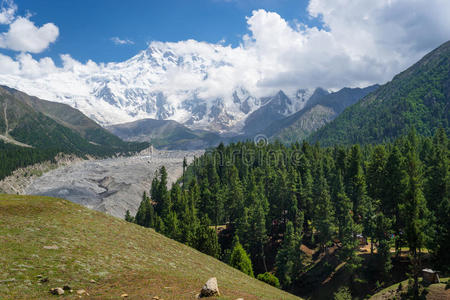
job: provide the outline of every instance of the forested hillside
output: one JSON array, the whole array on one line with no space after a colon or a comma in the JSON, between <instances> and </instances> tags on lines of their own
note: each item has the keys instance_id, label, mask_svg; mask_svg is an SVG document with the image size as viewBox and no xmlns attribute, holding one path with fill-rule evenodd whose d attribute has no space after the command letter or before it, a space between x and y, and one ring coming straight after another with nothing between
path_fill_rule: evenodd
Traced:
<instances>
[{"instance_id":1,"label":"forested hillside","mask_svg":"<svg viewBox=\"0 0 450 300\"><path fill-rule=\"evenodd\" d=\"M432 259L427 262L444 273L450 272L449 189L450 180L449 145L445 130L441 129L432 137L418 136L413 129L409 135L399 138L393 142L376 146L321 147L295 143L288 147L281 144L257 145L249 142L220 146L194 161L178 184L167 190L167 175L163 167L153 183L149 196L145 195L135 219L128 214L126 219L151 228L168 236L221 259L249 274L274 273L284 289L293 290L315 269L302 250L304 244L326 258L332 251L352 277L341 285L348 285L357 294L359 283L370 281L374 290L375 281L386 285L390 282L393 265L390 259L406 247L411 255L411 273L417 278L424 251L430 253ZM360 234L371 241L372 249L368 262L362 264L358 251ZM213 228L207 226L218 226L223 229L217 238ZM245 262L245 252L249 254L251 265ZM242 255L241 244L245 250Z\"/></svg>"},{"instance_id":2,"label":"forested hillside","mask_svg":"<svg viewBox=\"0 0 450 300\"><path fill-rule=\"evenodd\" d=\"M414 126L420 134L431 136L437 128L444 127L449 134L450 121L450 42L447 42L428 54L410 68L394 77L392 81L382 86L374 92L368 95L356 104L346 109L341 115L308 138L312 142L319 142L323 145L363 143L377 143L388 141L407 133L408 129Z\"/></svg>"},{"instance_id":3,"label":"forested hillside","mask_svg":"<svg viewBox=\"0 0 450 300\"><path fill-rule=\"evenodd\" d=\"M27 95L12 89L0 87L0 180L11 173L15 169L46 160L51 160L58 153L69 153L81 156L90 155L102 157L118 153L129 153L141 150L148 147L148 143L134 143L124 142L98 125L76 110L66 105L44 101Z\"/></svg>"}]
</instances>

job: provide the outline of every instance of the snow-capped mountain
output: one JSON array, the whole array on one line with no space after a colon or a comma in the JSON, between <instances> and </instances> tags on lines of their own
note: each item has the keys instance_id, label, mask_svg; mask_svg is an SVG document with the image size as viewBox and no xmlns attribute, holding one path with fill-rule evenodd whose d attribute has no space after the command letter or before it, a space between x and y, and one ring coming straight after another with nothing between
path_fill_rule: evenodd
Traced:
<instances>
[{"instance_id":1,"label":"snow-capped mountain","mask_svg":"<svg viewBox=\"0 0 450 300\"><path fill-rule=\"evenodd\" d=\"M147 118L162 120L174 120L193 129L205 129L220 132L239 132L244 128L246 119L260 108L270 104L276 108L278 114L286 116L294 113L302 108L312 94L312 90L285 91L282 103L278 91L258 88L258 76L254 74L255 79L248 79L249 73L242 74L242 78L230 71L231 61L227 59L226 46L206 44L195 52L186 50L178 44L154 42L146 49L130 59L119 63L98 64L91 62L81 64L66 56L62 56L64 68L56 68L51 72L19 78L12 75L0 75L0 83L20 90L40 98L68 104L78 109L102 125L117 124ZM275 107L273 101L278 101Z\"/></svg>"}]
</instances>

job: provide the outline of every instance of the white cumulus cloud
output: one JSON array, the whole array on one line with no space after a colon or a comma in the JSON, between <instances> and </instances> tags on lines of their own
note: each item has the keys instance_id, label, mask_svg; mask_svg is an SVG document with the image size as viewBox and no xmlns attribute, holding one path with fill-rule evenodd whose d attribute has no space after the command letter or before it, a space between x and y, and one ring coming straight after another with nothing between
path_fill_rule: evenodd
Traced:
<instances>
[{"instance_id":1,"label":"white cumulus cloud","mask_svg":"<svg viewBox=\"0 0 450 300\"><path fill-rule=\"evenodd\" d=\"M16 14L17 7L12 0L2 0L1 4L0 5L0 24L10 24L14 18L15 12Z\"/></svg>"},{"instance_id":2,"label":"white cumulus cloud","mask_svg":"<svg viewBox=\"0 0 450 300\"><path fill-rule=\"evenodd\" d=\"M39 53L48 48L51 43L55 42L59 34L59 28L52 23L48 23L40 27L36 27L35 24L26 18L18 17L11 23L8 31L1 34L0 37L0 48L4 48L17 51L36 53Z\"/></svg>"},{"instance_id":3,"label":"white cumulus cloud","mask_svg":"<svg viewBox=\"0 0 450 300\"><path fill-rule=\"evenodd\" d=\"M40 27L36 26L33 22L29 20L29 16L24 17L20 16L16 17L15 14L17 10L17 7L12 0L7 0L2 2L2 6L0 12L0 24L5 24L9 25L8 31L0 33L0 48L24 52L39 53L48 48L51 43L55 42L59 34L59 29L54 23L47 23Z\"/></svg>"}]
</instances>

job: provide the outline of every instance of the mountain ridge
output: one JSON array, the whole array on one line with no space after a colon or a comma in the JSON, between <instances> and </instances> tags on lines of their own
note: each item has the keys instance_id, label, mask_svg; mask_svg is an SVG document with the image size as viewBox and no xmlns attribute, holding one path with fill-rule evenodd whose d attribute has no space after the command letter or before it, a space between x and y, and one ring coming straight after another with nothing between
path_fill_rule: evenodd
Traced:
<instances>
[{"instance_id":1,"label":"mountain ridge","mask_svg":"<svg viewBox=\"0 0 450 300\"><path fill-rule=\"evenodd\" d=\"M375 91L369 94L358 102L344 110L335 120L313 134L309 138L309 142L319 142L323 145L362 143L378 143L391 140L396 137L405 134L414 127L420 135L431 136L438 127L445 128L449 133L450 115L450 40L429 53L409 68L393 77L391 81L381 86Z\"/></svg>"},{"instance_id":2,"label":"mountain ridge","mask_svg":"<svg viewBox=\"0 0 450 300\"><path fill-rule=\"evenodd\" d=\"M132 122L108 126L104 127L109 131L126 141L131 141L148 142L159 149L181 150L194 149L203 149L217 145L220 141L221 137L219 134L202 130L192 130L184 125L172 120L143 119Z\"/></svg>"},{"instance_id":3,"label":"mountain ridge","mask_svg":"<svg viewBox=\"0 0 450 300\"><path fill-rule=\"evenodd\" d=\"M292 142L306 139L312 133L337 117L346 107L350 106L371 92L377 89L380 85L373 85L363 88L343 88L339 91L330 93L322 89L318 88L306 104L304 108L280 121L279 123L274 122L264 130L265 134L273 139L279 139L284 142Z\"/></svg>"}]
</instances>

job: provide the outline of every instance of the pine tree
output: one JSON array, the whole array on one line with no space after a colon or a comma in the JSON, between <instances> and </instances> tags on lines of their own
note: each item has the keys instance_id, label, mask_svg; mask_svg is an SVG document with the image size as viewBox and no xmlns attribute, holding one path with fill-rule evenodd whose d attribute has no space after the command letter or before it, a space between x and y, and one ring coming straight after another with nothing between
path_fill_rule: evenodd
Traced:
<instances>
[{"instance_id":1,"label":"pine tree","mask_svg":"<svg viewBox=\"0 0 450 300\"><path fill-rule=\"evenodd\" d=\"M390 248L392 243L391 241L392 231L391 227L393 222L387 218L380 212L376 217L376 231L375 238L378 242L377 251L377 262L378 268L382 277L387 281L390 277L390 272L392 268Z\"/></svg>"},{"instance_id":2,"label":"pine tree","mask_svg":"<svg viewBox=\"0 0 450 300\"><path fill-rule=\"evenodd\" d=\"M384 146L377 146L374 151L370 160L368 169L367 174L367 180L368 194L371 198L375 200L379 200L383 199L384 195L384 189L386 177L386 154Z\"/></svg>"},{"instance_id":3,"label":"pine tree","mask_svg":"<svg viewBox=\"0 0 450 300\"><path fill-rule=\"evenodd\" d=\"M193 245L194 248L201 252L216 258L218 258L220 253L220 244L219 246L217 235L214 229L210 228L210 221L206 217L202 219L201 224L197 228Z\"/></svg>"},{"instance_id":4,"label":"pine tree","mask_svg":"<svg viewBox=\"0 0 450 300\"><path fill-rule=\"evenodd\" d=\"M331 203L331 199L328 186L322 172L320 167L320 170L314 186L314 196L316 205L316 209L314 218L313 223L318 231L318 240L320 244L322 252L323 250L324 252L331 243L334 233L334 212L333 207Z\"/></svg>"},{"instance_id":5,"label":"pine tree","mask_svg":"<svg viewBox=\"0 0 450 300\"><path fill-rule=\"evenodd\" d=\"M145 227L154 228L155 222L155 216L153 204L152 204L150 199L148 199L148 200L146 203L146 208L144 220Z\"/></svg>"},{"instance_id":6,"label":"pine tree","mask_svg":"<svg viewBox=\"0 0 450 300\"><path fill-rule=\"evenodd\" d=\"M414 148L407 155L408 184L404 204L400 204L400 210L402 213L403 221L405 225L405 230L407 241L412 258L412 263L414 283L414 293L416 298L418 298L418 280L420 269L420 263L421 259L420 254L421 249L425 246L427 237L429 214L427 207L426 201L423 195L420 175L420 168Z\"/></svg>"},{"instance_id":7,"label":"pine tree","mask_svg":"<svg viewBox=\"0 0 450 300\"><path fill-rule=\"evenodd\" d=\"M299 206L302 211L304 215L304 228L303 232L308 235L312 237L312 227L308 225L312 222L315 212L314 208L313 195L313 178L311 174L311 171L309 163L307 160L305 155L302 155L300 159L299 170L301 177L302 186L300 196L300 204Z\"/></svg>"},{"instance_id":8,"label":"pine tree","mask_svg":"<svg viewBox=\"0 0 450 300\"><path fill-rule=\"evenodd\" d=\"M125 221L129 222L134 223L135 219L134 221L134 217L132 217L129 210L126 210L125 219Z\"/></svg>"},{"instance_id":9,"label":"pine tree","mask_svg":"<svg viewBox=\"0 0 450 300\"><path fill-rule=\"evenodd\" d=\"M198 199L197 205L198 211L200 217L204 217L211 218L212 214L212 209L214 204L213 202L213 198L212 193L209 187L210 187L209 181L206 177L205 179L201 181L199 189L200 191L200 195Z\"/></svg>"},{"instance_id":10,"label":"pine tree","mask_svg":"<svg viewBox=\"0 0 450 300\"><path fill-rule=\"evenodd\" d=\"M361 229L354 221L352 208L353 204L349 198L342 192L338 194L340 210L340 223L341 248L339 256L342 261L346 261L346 267L352 275L353 277L357 269L359 268L361 260L357 254L359 243L357 236Z\"/></svg>"},{"instance_id":11,"label":"pine tree","mask_svg":"<svg viewBox=\"0 0 450 300\"><path fill-rule=\"evenodd\" d=\"M155 220L155 230L159 233L165 234L166 230L165 231L165 226L164 221L160 216L156 215Z\"/></svg>"},{"instance_id":12,"label":"pine tree","mask_svg":"<svg viewBox=\"0 0 450 300\"><path fill-rule=\"evenodd\" d=\"M288 195L287 208L286 206L287 214L287 219L292 222L296 231L298 230L302 231L303 223L303 216L300 216L298 201L300 197L301 193L301 177L298 176L297 172L293 169L291 179L289 185L290 185Z\"/></svg>"},{"instance_id":13,"label":"pine tree","mask_svg":"<svg viewBox=\"0 0 450 300\"><path fill-rule=\"evenodd\" d=\"M159 176L159 172L157 171L155 171L155 175L152 181L150 192L150 196L152 199L152 200L156 202L156 204L154 208L156 213L159 214L161 214L162 208L161 197L159 194L159 184L160 184L158 176Z\"/></svg>"},{"instance_id":14,"label":"pine tree","mask_svg":"<svg viewBox=\"0 0 450 300\"><path fill-rule=\"evenodd\" d=\"M186 181L185 183L186 175L186 169L188 165L187 162L186 157L184 157L183 160L183 169L182 178L183 182L181 183L183 183L182 188L183 186L183 191L186 187Z\"/></svg>"},{"instance_id":15,"label":"pine tree","mask_svg":"<svg viewBox=\"0 0 450 300\"><path fill-rule=\"evenodd\" d=\"M346 218L350 210L353 215L352 207L352 203L345 193L342 173L338 171L338 175L335 178L335 182L333 190L335 195L335 207L336 219L338 227L339 239L343 239L343 234Z\"/></svg>"},{"instance_id":16,"label":"pine tree","mask_svg":"<svg viewBox=\"0 0 450 300\"><path fill-rule=\"evenodd\" d=\"M228 194L227 205L229 213L229 219L230 223L234 223L240 221L238 220L244 216L244 195L241 181L240 181L237 168L233 166L230 171L229 178Z\"/></svg>"},{"instance_id":17,"label":"pine tree","mask_svg":"<svg viewBox=\"0 0 450 300\"><path fill-rule=\"evenodd\" d=\"M164 218L170 212L172 204L171 205L169 193L167 189L167 183L168 185L167 177L168 177L166 169L163 165L155 175L155 177L152 182L151 192L151 196L152 200L156 202L155 209L158 215ZM158 177L159 174L159 179Z\"/></svg>"},{"instance_id":18,"label":"pine tree","mask_svg":"<svg viewBox=\"0 0 450 300\"><path fill-rule=\"evenodd\" d=\"M435 214L436 220L436 231L435 238L433 242L434 254L436 263L443 272L450 272L450 217L450 198L446 197L440 203Z\"/></svg>"},{"instance_id":19,"label":"pine tree","mask_svg":"<svg viewBox=\"0 0 450 300\"><path fill-rule=\"evenodd\" d=\"M153 206L150 201L150 200L147 196L146 192L143 192L143 197L135 217L135 220L136 224L146 227L153 227L154 225L154 219Z\"/></svg>"},{"instance_id":20,"label":"pine tree","mask_svg":"<svg viewBox=\"0 0 450 300\"><path fill-rule=\"evenodd\" d=\"M234 239L232 252L231 253L230 265L235 268L248 275L252 277L254 277L251 260L250 259L248 255L240 243L238 238L237 235Z\"/></svg>"},{"instance_id":21,"label":"pine tree","mask_svg":"<svg viewBox=\"0 0 450 300\"><path fill-rule=\"evenodd\" d=\"M440 127L437 131L433 139L428 159L427 179L425 183L425 188L427 203L430 210L434 217L435 231L432 242L430 246L433 250L436 263L442 271L450 271L450 182L450 162L449 143L444 129Z\"/></svg>"},{"instance_id":22,"label":"pine tree","mask_svg":"<svg viewBox=\"0 0 450 300\"><path fill-rule=\"evenodd\" d=\"M208 216L212 221L215 226L219 225L220 219L221 221L222 215L223 199L221 198L218 199L218 196L220 188L220 179L217 172L216 166L212 160L207 166L207 173L209 185L209 189L211 193L209 197L209 203L207 212Z\"/></svg>"},{"instance_id":23,"label":"pine tree","mask_svg":"<svg viewBox=\"0 0 450 300\"><path fill-rule=\"evenodd\" d=\"M296 279L301 269L301 265L300 248L301 239L299 235L295 232L292 222L288 222L286 225L286 230L284 235L284 239L278 252L276 256L276 276L280 281L283 288L288 288Z\"/></svg>"},{"instance_id":24,"label":"pine tree","mask_svg":"<svg viewBox=\"0 0 450 300\"><path fill-rule=\"evenodd\" d=\"M181 239L181 231L177 213L173 211L170 211L166 216L164 220L164 234L169 237L178 241Z\"/></svg>"},{"instance_id":25,"label":"pine tree","mask_svg":"<svg viewBox=\"0 0 450 300\"><path fill-rule=\"evenodd\" d=\"M257 202L253 204L250 210L249 217L249 229L251 233L249 236L249 244L250 252L255 261L261 261L265 272L267 272L266 258L265 256L264 247L267 240L266 225L267 209L264 204L264 195L259 195L261 198L254 200Z\"/></svg>"},{"instance_id":26,"label":"pine tree","mask_svg":"<svg viewBox=\"0 0 450 300\"><path fill-rule=\"evenodd\" d=\"M386 176L384 188L385 190L384 196L381 203L381 208L384 215L394 220L393 229L396 236L395 245L398 254L399 247L400 249L401 237L400 233L403 226L400 216L399 206L403 204L406 187L407 178L406 177L406 173L403 168L403 158L399 150L398 146L394 146L388 158L386 166Z\"/></svg>"},{"instance_id":27,"label":"pine tree","mask_svg":"<svg viewBox=\"0 0 450 300\"><path fill-rule=\"evenodd\" d=\"M252 236L250 221L249 217L250 211L251 208L244 207L241 216L236 220L235 225L235 234L240 240L245 241L241 244L246 250L250 249L250 244L251 234Z\"/></svg>"},{"instance_id":28,"label":"pine tree","mask_svg":"<svg viewBox=\"0 0 450 300\"><path fill-rule=\"evenodd\" d=\"M445 199L449 197L450 189L450 172L449 151L447 138L443 129L438 130L438 131L433 139L433 144L428 163L428 167L427 171L428 179L425 186L425 189L429 207L431 210L436 211L441 202Z\"/></svg>"},{"instance_id":29,"label":"pine tree","mask_svg":"<svg viewBox=\"0 0 450 300\"><path fill-rule=\"evenodd\" d=\"M348 168L347 163L348 165L347 158L347 152L344 148L340 147L336 148L338 149L335 149L336 173L340 173L344 177L346 173Z\"/></svg>"},{"instance_id":30,"label":"pine tree","mask_svg":"<svg viewBox=\"0 0 450 300\"><path fill-rule=\"evenodd\" d=\"M179 220L180 242L187 244L192 246L192 242L194 238L199 222L195 213L195 208L191 207L190 202L190 196L187 190L183 190L181 195L179 197L179 202L176 206L180 207L177 211Z\"/></svg>"},{"instance_id":31,"label":"pine tree","mask_svg":"<svg viewBox=\"0 0 450 300\"><path fill-rule=\"evenodd\" d=\"M358 224L361 220L363 213L362 211L366 201L368 201L366 193L366 187L365 180L362 168L362 156L361 151L359 145L354 145L351 150L348 169L347 174L347 194L353 203L354 219Z\"/></svg>"}]
</instances>

